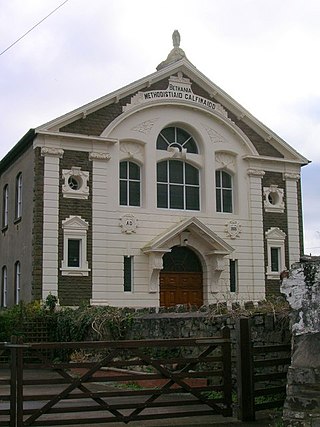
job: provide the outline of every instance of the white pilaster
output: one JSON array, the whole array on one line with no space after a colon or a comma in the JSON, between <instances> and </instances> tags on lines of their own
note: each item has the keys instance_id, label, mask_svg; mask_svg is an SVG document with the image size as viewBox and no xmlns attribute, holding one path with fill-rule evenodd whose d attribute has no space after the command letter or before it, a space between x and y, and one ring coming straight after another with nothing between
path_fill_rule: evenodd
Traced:
<instances>
[{"instance_id":1,"label":"white pilaster","mask_svg":"<svg viewBox=\"0 0 320 427\"><path fill-rule=\"evenodd\" d=\"M42 298L44 301L50 293L58 297L58 273L59 269L58 262L58 255L59 201L59 160L63 155L63 150L53 148L43 147L41 150L41 155L44 156L44 164L43 215L43 261L42 284Z\"/></svg>"},{"instance_id":2,"label":"white pilaster","mask_svg":"<svg viewBox=\"0 0 320 427\"><path fill-rule=\"evenodd\" d=\"M299 262L300 258L300 244L299 221L298 196L297 191L297 182L300 178L300 174L290 173L285 173L284 178L286 182L286 203L287 211L288 233L288 241L289 263L288 267L289 269L294 262Z\"/></svg>"},{"instance_id":3,"label":"white pilaster","mask_svg":"<svg viewBox=\"0 0 320 427\"><path fill-rule=\"evenodd\" d=\"M256 169L248 169L249 181L249 208L251 223L251 239L252 257L253 293L256 299L260 299L264 298L265 292L265 272L264 249L263 220L262 188L261 181L265 173L264 171Z\"/></svg>"},{"instance_id":4,"label":"white pilaster","mask_svg":"<svg viewBox=\"0 0 320 427\"><path fill-rule=\"evenodd\" d=\"M109 153L100 153L92 152L89 157L92 163L92 298L91 303L94 304L106 299L106 277L108 276L107 265L107 250L106 243L108 240L106 222L106 212L108 211L110 203L110 194L107 188L107 183L110 182L108 163L111 157ZM115 197L113 192L111 197Z\"/></svg>"}]
</instances>

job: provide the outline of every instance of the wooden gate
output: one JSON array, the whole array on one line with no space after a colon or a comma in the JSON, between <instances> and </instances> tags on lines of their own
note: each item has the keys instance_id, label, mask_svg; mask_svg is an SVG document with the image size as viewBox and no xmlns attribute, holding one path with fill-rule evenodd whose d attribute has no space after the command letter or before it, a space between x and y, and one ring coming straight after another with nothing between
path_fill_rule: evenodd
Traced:
<instances>
[{"instance_id":1,"label":"wooden gate","mask_svg":"<svg viewBox=\"0 0 320 427\"><path fill-rule=\"evenodd\" d=\"M0 344L0 350L7 352L10 359L10 367L1 364L2 369L6 368L0 382L0 425L13 427L88 424L92 425L113 422L125 422L189 416L215 415L232 416L231 403L231 352L230 333L228 328L224 328L222 337L214 337L190 339L87 342L51 343L31 343L13 342Z\"/></svg>"}]
</instances>

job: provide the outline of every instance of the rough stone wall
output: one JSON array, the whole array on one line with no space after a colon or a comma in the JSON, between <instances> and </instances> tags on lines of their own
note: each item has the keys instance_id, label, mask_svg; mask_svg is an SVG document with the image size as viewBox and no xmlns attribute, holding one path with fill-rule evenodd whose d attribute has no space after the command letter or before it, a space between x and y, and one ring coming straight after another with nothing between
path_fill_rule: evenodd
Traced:
<instances>
[{"instance_id":1,"label":"rough stone wall","mask_svg":"<svg viewBox=\"0 0 320 427\"><path fill-rule=\"evenodd\" d=\"M41 149L39 147L34 150L34 183L33 198L34 208L33 212L32 251L32 300L40 300L42 297L42 263L43 259L42 255L43 243L43 197L44 179L43 181L44 173L44 159L41 155Z\"/></svg>"},{"instance_id":2,"label":"rough stone wall","mask_svg":"<svg viewBox=\"0 0 320 427\"><path fill-rule=\"evenodd\" d=\"M61 226L63 220L67 219L71 215L79 216L90 224L87 235L87 257L89 268L92 269L92 184L91 180L92 174L92 162L89 161L89 153L85 152L65 150L63 157L60 163L60 175L61 179L60 188L63 183L62 174L62 169L71 169L72 166L81 167L81 170L90 172L90 177L88 182L89 190L89 195L88 200L68 198L64 198L60 190L59 211L59 236L58 263L60 267L63 257L63 230ZM75 276L64 276L59 273L58 294L61 305L74 305L78 306L82 303L89 303L92 296L92 276L90 271L88 276L81 277Z\"/></svg>"},{"instance_id":3,"label":"rough stone wall","mask_svg":"<svg viewBox=\"0 0 320 427\"><path fill-rule=\"evenodd\" d=\"M288 227L286 207L286 202L285 204L285 208L283 213L273 212L267 212L263 208L263 218L264 234L272 227L279 227L288 237ZM286 199L286 188L282 173L272 172L266 172L262 180L262 189L271 185L278 185L278 188L284 189L284 202ZM266 296L269 297L273 295L280 295L280 280L274 280L266 279ZM288 239L286 239L285 244L285 265L289 265L288 243ZM265 266L266 268L268 263L267 244L266 239L264 242L265 260Z\"/></svg>"},{"instance_id":4,"label":"rough stone wall","mask_svg":"<svg viewBox=\"0 0 320 427\"><path fill-rule=\"evenodd\" d=\"M293 309L292 318L292 363L289 369L288 375L287 396L284 408L283 418L285 426L300 427L320 427L320 312L319 308L320 304L320 260L313 262L308 261L294 266L288 278L284 279L281 289L286 296L289 303Z\"/></svg>"}]
</instances>

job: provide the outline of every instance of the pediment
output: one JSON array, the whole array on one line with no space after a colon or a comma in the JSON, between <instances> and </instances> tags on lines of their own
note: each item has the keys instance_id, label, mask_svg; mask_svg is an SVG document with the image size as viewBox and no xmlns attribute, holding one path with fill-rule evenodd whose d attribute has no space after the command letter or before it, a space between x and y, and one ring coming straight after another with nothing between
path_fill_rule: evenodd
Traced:
<instances>
[{"instance_id":1,"label":"pediment","mask_svg":"<svg viewBox=\"0 0 320 427\"><path fill-rule=\"evenodd\" d=\"M169 251L173 244L173 242L179 240L181 245L188 244L189 237L202 241L207 246L209 254L227 255L234 251L234 248L222 239L200 220L196 217L192 217L184 220L167 229L157 236L141 249L144 253L161 252L165 252Z\"/></svg>"},{"instance_id":2,"label":"pediment","mask_svg":"<svg viewBox=\"0 0 320 427\"><path fill-rule=\"evenodd\" d=\"M169 81L177 80L177 84L184 89L188 86L187 79L191 82L192 87L197 86L198 90L194 90L194 99L191 92L189 99L184 99L185 104L206 110L223 118L234 125L234 121L245 124L243 128L248 127L256 132L261 139L261 143L270 146L275 156L302 164L307 164L308 160L297 152L283 140L253 116L245 109L204 75L187 59L183 58L141 79L81 107L67 114L49 122L37 128L36 133L48 132L63 133L82 133L81 126L83 125L87 132L90 127L86 126L91 116L93 121L97 123L97 118L93 116L97 111L100 119L102 110L114 105L115 109L112 113L114 118L127 114L128 109L142 107L144 102L143 97L150 95L160 86L165 90L169 87ZM93 133L89 130L90 135L100 136L111 122L105 124L101 123L101 129ZM179 99L168 97L161 102L179 102ZM146 98L147 104L152 107L151 98ZM75 122L77 126L70 126ZM159 100L155 99L155 105Z\"/></svg>"},{"instance_id":3,"label":"pediment","mask_svg":"<svg viewBox=\"0 0 320 427\"><path fill-rule=\"evenodd\" d=\"M62 227L63 229L74 230L87 230L89 226L89 225L85 220L78 216L74 216L70 215L69 218L66 219L62 221Z\"/></svg>"},{"instance_id":4,"label":"pediment","mask_svg":"<svg viewBox=\"0 0 320 427\"><path fill-rule=\"evenodd\" d=\"M265 234L267 239L270 240L285 240L286 236L286 235L280 228L276 227L271 227Z\"/></svg>"}]
</instances>

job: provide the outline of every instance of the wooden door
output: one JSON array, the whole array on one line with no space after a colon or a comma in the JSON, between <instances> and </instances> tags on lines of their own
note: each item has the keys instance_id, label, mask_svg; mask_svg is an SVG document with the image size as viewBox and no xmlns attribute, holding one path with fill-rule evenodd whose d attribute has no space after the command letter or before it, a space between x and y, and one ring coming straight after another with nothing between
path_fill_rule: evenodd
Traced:
<instances>
[{"instance_id":1,"label":"wooden door","mask_svg":"<svg viewBox=\"0 0 320 427\"><path fill-rule=\"evenodd\" d=\"M200 307L203 303L202 272L160 272L160 306L164 306L168 307L177 305L178 304L188 304Z\"/></svg>"}]
</instances>

